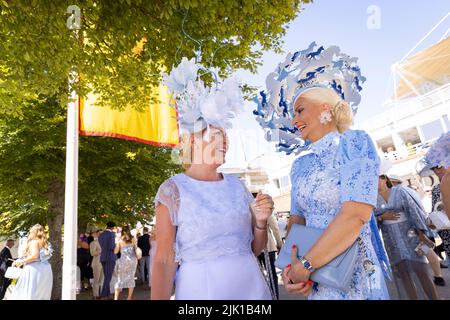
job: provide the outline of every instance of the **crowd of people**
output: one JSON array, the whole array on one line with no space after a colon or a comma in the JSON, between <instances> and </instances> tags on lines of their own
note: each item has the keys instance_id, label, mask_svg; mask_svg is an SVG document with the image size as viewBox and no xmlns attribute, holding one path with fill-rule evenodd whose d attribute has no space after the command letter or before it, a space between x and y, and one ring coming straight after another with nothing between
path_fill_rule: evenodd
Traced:
<instances>
[{"instance_id":1,"label":"crowd of people","mask_svg":"<svg viewBox=\"0 0 450 320\"><path fill-rule=\"evenodd\" d=\"M108 222L105 230L97 230L89 235L82 234L78 240L77 259L78 274L77 287L78 293L92 289L92 294L94 299L113 299L118 300L123 289L128 289L127 299L132 300L134 289L136 285L136 278L142 284L147 287L151 287L151 256L156 247L154 229L150 232L148 227L142 228L142 234L138 231L134 237L131 228L127 225L117 229L113 222ZM155 246L152 251L152 245Z\"/></svg>"},{"instance_id":2,"label":"crowd of people","mask_svg":"<svg viewBox=\"0 0 450 320\"><path fill-rule=\"evenodd\" d=\"M127 299L131 301L137 278L146 287L151 287L151 263L152 247L156 248L154 229L150 232L148 227L144 227L142 232L133 237L129 225L121 228L116 228L114 222L108 222L105 230L99 229L87 235L82 233L77 242L77 294L87 290L92 290L93 299L118 300L123 289L128 289ZM49 260L52 255L52 249L42 225L35 225L29 231L25 250L19 258L13 259L11 251L16 241L8 239L0 254L0 299L17 300L50 300L53 283L53 274ZM5 277L6 272L9 267L23 267L14 284L12 279ZM6 294L9 287L10 293Z\"/></svg>"},{"instance_id":3,"label":"crowd of people","mask_svg":"<svg viewBox=\"0 0 450 320\"><path fill-rule=\"evenodd\" d=\"M183 58L180 65L164 76L164 83L176 101L179 124L182 134L179 150L184 171L169 178L161 184L154 199L157 235L148 235L148 228L141 237L134 237L129 226L118 229L112 221L108 223L105 230L98 230L90 236L81 235L78 243L77 256L81 287L88 288L91 278L94 299L119 299L122 290L128 289L127 299L132 299L137 276L151 287L151 299L170 299L195 300L266 300L279 299L277 265L281 270L281 279L287 292L305 296L312 300L390 300L388 286L392 273L400 292L405 291L407 299L420 299L420 289L428 299L439 299L436 285L445 285L438 255L435 251L435 240L440 237L448 257L450 232L438 229L430 222L420 197L413 189L402 185L401 180L389 178L372 140L365 131L350 129L359 103L362 77L355 59L341 52L337 46L316 49L313 42L308 49L291 54L268 77L266 94L263 90L255 114L259 123L273 139L279 139L279 150L299 154L291 168L292 183L289 220L287 224L273 218L274 202L271 196L260 191L252 194L237 176L221 173L219 167L224 164L229 146L226 129L231 127L231 120L243 107L242 90L235 78L228 78L212 87L206 86L197 73L211 72L213 79L219 79L214 70L208 70L193 59ZM51 268L48 262L51 250L41 226L35 226L30 231L25 255L11 264L25 267L12 295L17 299L27 297L47 299L51 290ZM439 177L441 184L433 188L431 208L439 208L445 216L450 214L450 132L432 146L426 156L431 169Z\"/></svg>"}]
</instances>

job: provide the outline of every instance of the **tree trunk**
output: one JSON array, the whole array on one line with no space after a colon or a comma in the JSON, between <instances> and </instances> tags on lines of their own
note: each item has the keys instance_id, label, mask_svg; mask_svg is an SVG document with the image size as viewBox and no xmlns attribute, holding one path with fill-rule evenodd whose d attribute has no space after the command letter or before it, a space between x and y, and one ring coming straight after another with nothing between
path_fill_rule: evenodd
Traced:
<instances>
[{"instance_id":1,"label":"tree trunk","mask_svg":"<svg viewBox=\"0 0 450 320\"><path fill-rule=\"evenodd\" d=\"M64 182L56 179L50 186L46 195L49 202L49 211L50 215L48 221L50 242L54 250L52 258L50 259L53 273L53 286L51 300L60 300L62 296L62 267L63 263L62 256L62 228L64 216L64 198L65 194L64 187Z\"/></svg>"}]
</instances>

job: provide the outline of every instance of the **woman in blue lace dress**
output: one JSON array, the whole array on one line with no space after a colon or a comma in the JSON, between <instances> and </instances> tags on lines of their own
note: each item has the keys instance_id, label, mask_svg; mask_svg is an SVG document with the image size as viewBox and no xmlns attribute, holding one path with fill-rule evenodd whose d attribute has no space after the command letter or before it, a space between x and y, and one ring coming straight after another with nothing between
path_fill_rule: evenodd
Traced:
<instances>
[{"instance_id":1,"label":"woman in blue lace dress","mask_svg":"<svg viewBox=\"0 0 450 320\"><path fill-rule=\"evenodd\" d=\"M24 266L22 273L17 282L9 299L12 300L50 300L52 290L53 278L51 266L48 260L50 259L52 252L50 245L47 240L47 237L42 226L37 224L31 228L29 232L27 245L23 257L13 262L13 265L18 266Z\"/></svg>"},{"instance_id":2,"label":"woman in blue lace dress","mask_svg":"<svg viewBox=\"0 0 450 320\"><path fill-rule=\"evenodd\" d=\"M322 236L305 255L303 262L296 258L283 272L283 278L288 292L301 293L312 299L389 299L381 266L372 244L369 222L371 218L372 210L376 204L379 163L379 159L373 143L368 135L362 131L347 130L352 122L352 112L348 104L331 89L318 87L306 90L295 99L294 106L295 115L291 123L300 131L301 138L312 142L309 152L296 159L291 170L292 189L291 194L291 223L299 223L311 227L325 230ZM350 289L346 292L319 284L312 284L308 281L312 270L320 268L328 263L352 245L358 237L363 241L358 247L358 257L354 269Z\"/></svg>"},{"instance_id":3,"label":"woman in blue lace dress","mask_svg":"<svg viewBox=\"0 0 450 320\"><path fill-rule=\"evenodd\" d=\"M403 285L410 300L417 300L419 297L416 287L412 278L412 273L416 274L425 293L429 299L438 300L438 293L430 276L432 271L425 257L430 254L435 254L432 250L435 243L428 238L432 234L425 220L425 213L420 199L415 199L407 189L401 185L393 186L389 178L385 174L379 176L379 194L377 208L376 212L383 236L384 241L391 265L397 271ZM418 253L416 249L420 243L423 243L424 252Z\"/></svg>"}]
</instances>

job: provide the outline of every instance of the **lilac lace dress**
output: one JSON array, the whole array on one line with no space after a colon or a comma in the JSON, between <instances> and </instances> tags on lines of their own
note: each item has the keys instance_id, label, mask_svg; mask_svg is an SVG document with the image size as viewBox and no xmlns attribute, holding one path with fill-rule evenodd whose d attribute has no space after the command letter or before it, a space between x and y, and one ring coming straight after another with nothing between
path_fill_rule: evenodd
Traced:
<instances>
[{"instance_id":1,"label":"lilac lace dress","mask_svg":"<svg viewBox=\"0 0 450 320\"><path fill-rule=\"evenodd\" d=\"M363 131L347 130L343 135L333 131L311 145L311 152L297 158L294 163L291 172L292 189L291 194L291 214L305 217L307 226L320 229L326 229L340 211L344 202L351 201L369 204L375 207L377 198L377 192L379 159L374 146L369 136ZM386 285L381 267L371 241L371 228L367 223L362 229L360 236L364 245L359 247L359 251L349 292L345 292L319 284L314 286L309 299L351 300L356 299L389 299Z\"/></svg>"},{"instance_id":2,"label":"lilac lace dress","mask_svg":"<svg viewBox=\"0 0 450 320\"><path fill-rule=\"evenodd\" d=\"M184 174L178 174L165 181L160 187L155 199L155 205L164 204L169 210L171 222L177 228L176 239L174 245L176 262L180 263L175 279L176 299L185 300L238 300L271 299L271 295L251 248L253 237L249 205L253 199L242 183L235 176L225 175L222 181L202 181L194 179Z\"/></svg>"}]
</instances>

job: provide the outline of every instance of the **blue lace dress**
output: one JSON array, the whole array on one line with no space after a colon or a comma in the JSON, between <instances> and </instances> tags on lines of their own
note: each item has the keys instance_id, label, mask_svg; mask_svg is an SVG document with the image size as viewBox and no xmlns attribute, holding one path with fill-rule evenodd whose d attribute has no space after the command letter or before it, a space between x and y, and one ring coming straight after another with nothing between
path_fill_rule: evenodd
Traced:
<instances>
[{"instance_id":1,"label":"blue lace dress","mask_svg":"<svg viewBox=\"0 0 450 320\"><path fill-rule=\"evenodd\" d=\"M160 187L155 199L155 205L163 204L169 209L170 217L172 224L177 227L176 238L174 245L175 259L179 266L175 280L175 299L188 300L240 300L271 299L271 294L250 246L253 240L250 205L253 198L238 178L230 175L225 175L222 181L200 181L183 174L178 174L165 181Z\"/></svg>"},{"instance_id":2,"label":"blue lace dress","mask_svg":"<svg viewBox=\"0 0 450 320\"><path fill-rule=\"evenodd\" d=\"M379 159L375 148L369 136L363 131L348 130L343 134L332 132L312 144L309 153L301 156L295 160L291 172L292 189L291 194L291 214L305 217L307 226L322 229L326 229L340 211L344 202L352 201L376 205L379 163ZM364 245L359 247L359 252L349 292L345 292L318 284L315 285L309 299L316 300L328 299L339 300L368 299L389 299L388 293L381 266L372 244L370 227L367 223L362 229L360 236Z\"/></svg>"},{"instance_id":3,"label":"blue lace dress","mask_svg":"<svg viewBox=\"0 0 450 320\"><path fill-rule=\"evenodd\" d=\"M46 254L45 250L43 247L40 251L40 256L38 260L25 265L21 275L18 280L9 299L10 300L50 300L52 291L53 279L52 269L49 260L51 256L51 250L50 254Z\"/></svg>"},{"instance_id":4,"label":"blue lace dress","mask_svg":"<svg viewBox=\"0 0 450 320\"><path fill-rule=\"evenodd\" d=\"M377 213L381 214L387 211L393 211L400 214L399 220L386 220L381 223L381 228L386 248L391 264L394 266L403 261L417 262L426 264L427 260L424 256L420 256L414 251L420 241L414 230L421 230L429 237L435 237L434 233L430 230L426 224L425 217L425 212L420 199L416 199L408 188L400 185L391 188L390 196L387 203L380 195L378 198Z\"/></svg>"}]
</instances>

